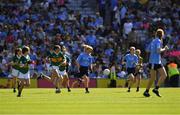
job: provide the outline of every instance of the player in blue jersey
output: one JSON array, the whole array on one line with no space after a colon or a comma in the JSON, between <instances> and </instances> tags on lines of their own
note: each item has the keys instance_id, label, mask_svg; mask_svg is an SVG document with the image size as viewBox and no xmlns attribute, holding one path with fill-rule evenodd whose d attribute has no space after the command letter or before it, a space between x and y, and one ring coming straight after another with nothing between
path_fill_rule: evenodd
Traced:
<instances>
[{"instance_id":1,"label":"player in blue jersey","mask_svg":"<svg viewBox=\"0 0 180 115\"><path fill-rule=\"evenodd\" d=\"M82 77L82 81L84 82L85 89L85 93L89 93L89 90L88 89L90 80L88 76L89 72L89 70L92 70L93 56L92 58L91 54L93 50L93 49L92 47L88 45L84 45L83 48L84 46L84 52L81 53L78 57L76 61L77 61L78 71L79 69L79 74L80 80Z\"/></svg>"},{"instance_id":2,"label":"player in blue jersey","mask_svg":"<svg viewBox=\"0 0 180 115\"><path fill-rule=\"evenodd\" d=\"M156 32L155 40L154 38L152 41L147 49L147 50L150 54L149 60L150 76L149 81L146 88L145 92L142 94L146 97L150 97L149 90L153 83L156 79L157 72L158 72L160 76L159 77L158 81L155 87L152 91L158 96L161 97L161 95L160 95L158 90L160 85L161 85L161 84L165 79L167 75L166 71L162 64L161 59L161 52L163 52L169 49L168 48L166 45L163 49L162 42L162 40L164 35L164 31L162 29L158 29Z\"/></svg>"},{"instance_id":3,"label":"player in blue jersey","mask_svg":"<svg viewBox=\"0 0 180 115\"><path fill-rule=\"evenodd\" d=\"M136 66L138 63L138 58L136 54L135 53L135 47L130 47L130 53L126 54L123 60L124 61L122 62L126 64L126 68L128 75L128 82L129 80L128 87L128 91L126 92L130 92L130 89L135 80L135 70Z\"/></svg>"}]
</instances>

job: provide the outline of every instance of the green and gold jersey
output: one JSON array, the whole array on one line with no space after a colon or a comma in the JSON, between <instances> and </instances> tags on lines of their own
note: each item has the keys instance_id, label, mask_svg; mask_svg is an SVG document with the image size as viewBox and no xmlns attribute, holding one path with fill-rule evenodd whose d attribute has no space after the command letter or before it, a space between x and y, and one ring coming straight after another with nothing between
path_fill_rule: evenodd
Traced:
<instances>
[{"instance_id":1,"label":"green and gold jersey","mask_svg":"<svg viewBox=\"0 0 180 115\"><path fill-rule=\"evenodd\" d=\"M21 66L20 66L19 70L21 73L26 74L29 70L29 64L31 60L30 59L29 55L25 56L21 56L20 60L19 61L19 62Z\"/></svg>"},{"instance_id":2,"label":"green and gold jersey","mask_svg":"<svg viewBox=\"0 0 180 115\"><path fill-rule=\"evenodd\" d=\"M66 68L70 65L71 61L70 56L69 56L66 54L64 54L65 60L66 60L66 64L65 65L61 65L59 66L59 70L62 71L66 70Z\"/></svg>"},{"instance_id":3,"label":"green and gold jersey","mask_svg":"<svg viewBox=\"0 0 180 115\"><path fill-rule=\"evenodd\" d=\"M59 66L59 70L62 71L66 70L67 66L67 58L65 57L66 64L62 64Z\"/></svg>"},{"instance_id":4,"label":"green and gold jersey","mask_svg":"<svg viewBox=\"0 0 180 115\"><path fill-rule=\"evenodd\" d=\"M143 58L140 56L138 56L138 62L141 66L143 63Z\"/></svg>"},{"instance_id":5,"label":"green and gold jersey","mask_svg":"<svg viewBox=\"0 0 180 115\"><path fill-rule=\"evenodd\" d=\"M61 53L63 52L60 52L57 54L53 52L49 57L50 57L52 67L53 66L60 66L63 61L64 63L65 59L65 58L63 54Z\"/></svg>"},{"instance_id":6,"label":"green and gold jersey","mask_svg":"<svg viewBox=\"0 0 180 115\"><path fill-rule=\"evenodd\" d=\"M19 62L21 57L20 57L16 55L14 56L13 57L12 62L13 60L12 68L18 70L19 70Z\"/></svg>"},{"instance_id":7,"label":"green and gold jersey","mask_svg":"<svg viewBox=\"0 0 180 115\"><path fill-rule=\"evenodd\" d=\"M138 64L136 69L141 70L143 66L143 58L140 56L138 56Z\"/></svg>"}]
</instances>

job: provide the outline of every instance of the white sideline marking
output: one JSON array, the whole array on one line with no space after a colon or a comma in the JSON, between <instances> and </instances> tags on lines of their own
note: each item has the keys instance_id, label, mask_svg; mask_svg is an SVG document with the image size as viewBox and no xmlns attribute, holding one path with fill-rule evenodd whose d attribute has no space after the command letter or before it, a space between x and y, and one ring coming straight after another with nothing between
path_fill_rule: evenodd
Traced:
<instances>
[{"instance_id":1,"label":"white sideline marking","mask_svg":"<svg viewBox=\"0 0 180 115\"><path fill-rule=\"evenodd\" d=\"M59 113L55 114L46 114L42 113L38 114L32 114L34 113L30 114L12 114L14 113L10 114L4 114L0 113L0 115L180 115L180 114L122 114L116 113L118 114L114 113L116 114L109 113L111 114L92 114L94 113L90 114L73 114L75 113L71 114L63 114Z\"/></svg>"}]
</instances>

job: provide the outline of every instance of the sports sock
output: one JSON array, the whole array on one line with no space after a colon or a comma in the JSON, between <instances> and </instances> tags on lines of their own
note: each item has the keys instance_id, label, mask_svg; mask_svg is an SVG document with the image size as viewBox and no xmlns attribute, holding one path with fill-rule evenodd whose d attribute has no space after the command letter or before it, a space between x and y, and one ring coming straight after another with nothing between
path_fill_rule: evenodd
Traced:
<instances>
[{"instance_id":1,"label":"sports sock","mask_svg":"<svg viewBox=\"0 0 180 115\"><path fill-rule=\"evenodd\" d=\"M88 91L88 88L86 86L85 90Z\"/></svg>"},{"instance_id":2,"label":"sports sock","mask_svg":"<svg viewBox=\"0 0 180 115\"><path fill-rule=\"evenodd\" d=\"M159 86L157 86L154 88L158 90L159 88Z\"/></svg>"},{"instance_id":3,"label":"sports sock","mask_svg":"<svg viewBox=\"0 0 180 115\"><path fill-rule=\"evenodd\" d=\"M137 90L139 90L139 87L137 87Z\"/></svg>"},{"instance_id":4,"label":"sports sock","mask_svg":"<svg viewBox=\"0 0 180 115\"><path fill-rule=\"evenodd\" d=\"M146 92L149 92L149 89L146 89Z\"/></svg>"},{"instance_id":5,"label":"sports sock","mask_svg":"<svg viewBox=\"0 0 180 115\"><path fill-rule=\"evenodd\" d=\"M70 90L70 88L71 87L67 86L67 89Z\"/></svg>"}]
</instances>

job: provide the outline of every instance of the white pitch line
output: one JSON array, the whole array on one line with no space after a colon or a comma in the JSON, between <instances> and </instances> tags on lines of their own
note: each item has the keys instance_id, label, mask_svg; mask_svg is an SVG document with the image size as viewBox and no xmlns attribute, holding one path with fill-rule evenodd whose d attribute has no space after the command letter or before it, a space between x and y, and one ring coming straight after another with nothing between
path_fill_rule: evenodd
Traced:
<instances>
[{"instance_id":1,"label":"white pitch line","mask_svg":"<svg viewBox=\"0 0 180 115\"><path fill-rule=\"evenodd\" d=\"M120 113L114 114L111 113L107 114L108 113L104 114L63 114L59 113L55 114L46 114L42 113L38 114L32 114L34 113L30 114L4 114L0 113L0 115L180 115L180 114L118 114Z\"/></svg>"}]
</instances>

